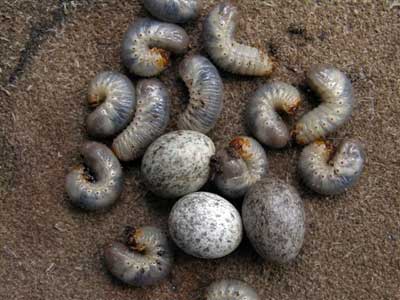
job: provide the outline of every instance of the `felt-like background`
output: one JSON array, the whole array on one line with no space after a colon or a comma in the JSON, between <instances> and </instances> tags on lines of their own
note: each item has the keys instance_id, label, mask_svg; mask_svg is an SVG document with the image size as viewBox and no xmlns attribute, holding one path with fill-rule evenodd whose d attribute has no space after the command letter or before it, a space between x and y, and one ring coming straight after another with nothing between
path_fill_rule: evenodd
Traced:
<instances>
[{"instance_id":1,"label":"felt-like background","mask_svg":"<svg viewBox=\"0 0 400 300\"><path fill-rule=\"evenodd\" d=\"M241 279L253 285L264 299L400 299L400 203L399 199L400 147L400 7L392 7L385 1L306 1L250 0L236 1L242 13L237 34L240 41L268 49L280 64L271 78L291 83L301 88L304 102L296 118L316 105L305 84L305 72L315 63L327 63L336 66L348 74L352 80L357 101L351 121L330 138L336 143L346 137L357 138L366 147L367 159L366 167L358 184L346 193L335 197L321 197L305 188L296 172L296 163L302 148L294 145L279 151L267 149L271 175L295 185L304 200L307 217L307 231L304 246L299 256L292 264L281 267L263 263L246 239L233 254L218 260L206 261L191 257L176 249L176 265L170 276L159 285L146 289L132 288L121 284L107 273L103 262L102 249L107 242L121 237L125 226L155 225L167 229L166 221L172 204L153 196L145 190L140 178L140 162L124 164L125 184L122 197L111 211L101 214L86 213L71 207L64 189L65 174L75 165L81 162L79 148L88 137L85 130L85 119L90 111L86 103L86 92L89 81L99 72L105 70L123 70L119 54L122 36L129 23L139 17L148 15L138 1L54 1L2 0L0 6L0 284L0 299L202 299L203 289L214 280L227 277ZM216 128L209 134L219 149L236 135L247 133L242 123L244 108L252 92L269 79L241 77L221 72L226 89L224 110ZM169 130L176 128L176 116L183 110L187 92L176 71L182 57L174 57L172 66L159 77L170 89L173 106L172 119ZM205 1L200 19L184 26L191 38L191 53L204 53L201 40L202 21L215 1Z\"/></svg>"}]
</instances>

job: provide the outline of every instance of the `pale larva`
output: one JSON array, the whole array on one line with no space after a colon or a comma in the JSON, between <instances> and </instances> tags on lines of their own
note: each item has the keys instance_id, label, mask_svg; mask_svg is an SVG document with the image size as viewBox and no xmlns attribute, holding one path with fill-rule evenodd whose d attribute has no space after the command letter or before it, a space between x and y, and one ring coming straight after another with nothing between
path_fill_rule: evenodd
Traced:
<instances>
[{"instance_id":1,"label":"pale larva","mask_svg":"<svg viewBox=\"0 0 400 300\"><path fill-rule=\"evenodd\" d=\"M256 290L246 283L242 281L230 279L226 279L224 280L220 280L213 283L207 288L205 300L259 300Z\"/></svg>"},{"instance_id":2,"label":"pale larva","mask_svg":"<svg viewBox=\"0 0 400 300\"><path fill-rule=\"evenodd\" d=\"M181 77L189 89L190 95L189 104L178 120L178 128L192 130L207 133L214 127L221 112L223 105L223 83L217 70L211 62L206 57L195 55L184 59L180 65L179 71Z\"/></svg>"},{"instance_id":3,"label":"pale larva","mask_svg":"<svg viewBox=\"0 0 400 300\"><path fill-rule=\"evenodd\" d=\"M288 84L281 82L273 82L261 86L255 93L248 104L246 116L246 121L251 132L261 143L274 148L281 148L288 144L290 137L290 132L278 112L282 111L288 114L292 114L297 108L301 102L300 94L296 88Z\"/></svg>"},{"instance_id":4,"label":"pale larva","mask_svg":"<svg viewBox=\"0 0 400 300\"><path fill-rule=\"evenodd\" d=\"M351 140L344 140L336 151L334 149L330 143L318 140L305 147L301 154L298 166L300 174L307 186L313 190L321 194L328 195L338 194L343 192L356 183L362 172L365 161L365 154L362 146L357 141Z\"/></svg>"},{"instance_id":5,"label":"pale larva","mask_svg":"<svg viewBox=\"0 0 400 300\"><path fill-rule=\"evenodd\" d=\"M213 172L213 181L216 186L223 196L232 199L236 199L244 196L248 189L256 182L267 175L268 167L267 155L261 145L255 140L249 137L240 136L233 139L226 148L219 151L217 153L212 159L211 164Z\"/></svg>"},{"instance_id":6,"label":"pale larva","mask_svg":"<svg viewBox=\"0 0 400 300\"><path fill-rule=\"evenodd\" d=\"M94 173L92 174L83 166L78 166L66 176L66 190L73 204L87 210L96 210L110 207L119 197L122 191L123 185L123 175L121 166L118 160L110 149L104 145L96 142L86 142L81 149L81 153L84 157L85 165Z\"/></svg>"},{"instance_id":7,"label":"pale larva","mask_svg":"<svg viewBox=\"0 0 400 300\"><path fill-rule=\"evenodd\" d=\"M184 29L174 24L165 23L145 18L142 18L131 24L124 36L122 46L122 59L125 66L134 74L145 77L149 77L157 75L167 68L169 61L169 51L177 54L181 54L186 52L188 48L189 38Z\"/></svg>"},{"instance_id":8,"label":"pale larva","mask_svg":"<svg viewBox=\"0 0 400 300\"><path fill-rule=\"evenodd\" d=\"M185 23L196 18L198 16L201 6L201 0L142 0L145 7L152 15L161 20L172 23Z\"/></svg>"},{"instance_id":9,"label":"pale larva","mask_svg":"<svg viewBox=\"0 0 400 300\"><path fill-rule=\"evenodd\" d=\"M257 76L268 75L272 72L274 64L266 52L259 49L238 43L234 38L236 28L238 9L229 2L224 2L214 7L207 17L204 24L204 33L205 47L207 52L218 66L225 70L235 74Z\"/></svg>"},{"instance_id":10,"label":"pale larva","mask_svg":"<svg viewBox=\"0 0 400 300\"><path fill-rule=\"evenodd\" d=\"M126 243L114 242L106 246L104 255L107 268L114 276L127 284L139 287L153 285L164 279L171 271L173 263L173 250L165 234L160 229L153 227L148 226L137 229L129 229Z\"/></svg>"},{"instance_id":11,"label":"pale larva","mask_svg":"<svg viewBox=\"0 0 400 300\"><path fill-rule=\"evenodd\" d=\"M117 72L103 72L99 74L90 82L88 92L88 102L91 107L98 107L87 117L87 129L90 135L100 138L112 137L125 128L130 121L131 121L136 103L134 86L126 76Z\"/></svg>"},{"instance_id":12,"label":"pale larva","mask_svg":"<svg viewBox=\"0 0 400 300\"><path fill-rule=\"evenodd\" d=\"M137 84L136 92L138 102L135 116L130 125L114 139L112 149L119 159L123 161L127 161L136 159L143 155L148 146L165 131L169 121L170 111L170 101L166 86L159 79L142 79Z\"/></svg>"},{"instance_id":13,"label":"pale larva","mask_svg":"<svg viewBox=\"0 0 400 300\"><path fill-rule=\"evenodd\" d=\"M307 144L314 141L319 138L322 138L335 131L350 118L355 100L353 94L352 85L348 77L343 72L333 67L319 65L312 68L308 73L307 77L310 87L320 96L322 104L304 115L297 123L293 132L299 144Z\"/></svg>"}]
</instances>

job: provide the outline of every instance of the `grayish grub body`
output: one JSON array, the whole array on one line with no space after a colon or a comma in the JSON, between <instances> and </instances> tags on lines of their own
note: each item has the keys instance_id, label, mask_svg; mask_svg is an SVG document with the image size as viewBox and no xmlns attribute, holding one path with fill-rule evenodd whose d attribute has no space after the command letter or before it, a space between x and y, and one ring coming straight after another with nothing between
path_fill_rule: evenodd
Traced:
<instances>
[{"instance_id":1,"label":"grayish grub body","mask_svg":"<svg viewBox=\"0 0 400 300\"><path fill-rule=\"evenodd\" d=\"M235 6L228 2L223 2L214 7L206 18L204 25L204 33L205 47L207 52L218 66L225 70L235 74L258 76L268 75L272 72L274 64L266 52L259 49L238 43L235 39L235 34L238 15L238 11Z\"/></svg>"},{"instance_id":2,"label":"grayish grub body","mask_svg":"<svg viewBox=\"0 0 400 300\"><path fill-rule=\"evenodd\" d=\"M170 115L170 101L166 86L162 82L157 79L143 79L138 82L136 89L138 103L135 116L133 120L127 128L114 139L112 147L114 152L120 160L127 161L136 159L142 156L149 145L164 132L168 124Z\"/></svg>"},{"instance_id":3,"label":"grayish grub body","mask_svg":"<svg viewBox=\"0 0 400 300\"><path fill-rule=\"evenodd\" d=\"M180 130L165 134L152 143L146 151L142 161L141 171L145 182L150 191L159 196L165 198L176 198L197 191L207 182L210 172L210 159L215 153L215 147L211 139L202 133L186 130Z\"/></svg>"},{"instance_id":4,"label":"grayish grub body","mask_svg":"<svg viewBox=\"0 0 400 300\"><path fill-rule=\"evenodd\" d=\"M298 254L303 244L305 229L305 214L302 200L295 189L295 188L277 179L269 178L258 181L250 188L244 199L242 210L242 215L244 227L247 235L254 248L264 259L277 263L286 263L295 258Z\"/></svg>"},{"instance_id":5,"label":"grayish grub body","mask_svg":"<svg viewBox=\"0 0 400 300\"><path fill-rule=\"evenodd\" d=\"M91 107L98 107L87 117L87 129L90 135L102 138L111 137L117 134L127 126L131 120L133 115L136 103L135 92L134 87L130 80L125 75L115 72L108 72L99 73L90 83L88 91L88 102Z\"/></svg>"},{"instance_id":6,"label":"grayish grub body","mask_svg":"<svg viewBox=\"0 0 400 300\"><path fill-rule=\"evenodd\" d=\"M190 94L190 99L187 107L180 117L178 123L178 128L198 131L204 133L209 132L215 125L221 112L223 105L223 83L217 70L211 62L205 57L198 55L190 56L183 60L179 67L180 76L188 87Z\"/></svg>"},{"instance_id":7,"label":"grayish grub body","mask_svg":"<svg viewBox=\"0 0 400 300\"><path fill-rule=\"evenodd\" d=\"M246 283L242 281L231 279L227 279L223 280L220 280L213 283L207 288L205 300L260 300L255 289Z\"/></svg>"},{"instance_id":8,"label":"grayish grub body","mask_svg":"<svg viewBox=\"0 0 400 300\"><path fill-rule=\"evenodd\" d=\"M232 204L220 196L211 193L203 192L197 192L186 195L177 202L172 209L169 218L169 228L170 234L175 243L185 252L196 257L210 259L220 258L229 254L237 248L241 241L243 232L240 214Z\"/></svg>"},{"instance_id":9,"label":"grayish grub body","mask_svg":"<svg viewBox=\"0 0 400 300\"><path fill-rule=\"evenodd\" d=\"M297 108L301 100L299 91L294 87L288 84L281 82L274 82L263 85L259 88L248 103L246 118L247 125L252 134L262 143L273 148L281 148L287 145L290 138L290 131L287 126L278 113L278 111L282 111L288 114L292 114Z\"/></svg>"},{"instance_id":10,"label":"grayish grub body","mask_svg":"<svg viewBox=\"0 0 400 300\"><path fill-rule=\"evenodd\" d=\"M107 268L113 275L125 283L131 285L139 287L153 285L165 278L171 271L173 263L173 253L172 248L165 234L160 229L153 227L147 226L133 231L128 235L128 239L126 243L114 242L106 246L104 255Z\"/></svg>"},{"instance_id":11,"label":"grayish grub body","mask_svg":"<svg viewBox=\"0 0 400 300\"><path fill-rule=\"evenodd\" d=\"M235 199L243 197L251 185L267 175L268 171L268 163L266 153L260 144L255 140L249 137L240 136L233 139L227 147L217 152L217 154L212 158L213 178L213 182L221 193L226 197L230 199Z\"/></svg>"},{"instance_id":12,"label":"grayish grub body","mask_svg":"<svg viewBox=\"0 0 400 300\"><path fill-rule=\"evenodd\" d=\"M315 191L321 194L328 195L338 194L343 192L348 188L355 184L361 175L365 161L365 154L363 148L358 141L351 140L344 140L341 144L332 159L332 155L335 151L331 145L322 141L317 141L305 147L301 154L299 162L299 171L306 185Z\"/></svg>"},{"instance_id":13,"label":"grayish grub body","mask_svg":"<svg viewBox=\"0 0 400 300\"><path fill-rule=\"evenodd\" d=\"M123 175L120 163L111 150L104 145L96 142L86 142L83 146L81 152L84 158L85 164L93 173L93 177L88 173L84 166L78 166L67 175L66 182L66 190L73 204L87 210L92 211L110 207L119 197L122 191L123 185Z\"/></svg>"},{"instance_id":14,"label":"grayish grub body","mask_svg":"<svg viewBox=\"0 0 400 300\"><path fill-rule=\"evenodd\" d=\"M151 14L157 18L166 22L175 23L185 23L196 18L200 12L201 6L201 0L142 0L145 7Z\"/></svg>"},{"instance_id":15,"label":"grayish grub body","mask_svg":"<svg viewBox=\"0 0 400 300\"><path fill-rule=\"evenodd\" d=\"M189 44L189 38L184 29L174 24L165 23L145 18L141 18L130 25L124 36L122 46L122 60L126 67L133 73L139 76L148 77L155 76L165 70L169 64L169 51L178 54L182 54L186 52Z\"/></svg>"},{"instance_id":16,"label":"grayish grub body","mask_svg":"<svg viewBox=\"0 0 400 300\"><path fill-rule=\"evenodd\" d=\"M352 85L348 77L342 72L334 67L319 65L310 69L307 76L309 85L315 92L319 94L322 103L317 107L303 116L296 125L294 132L296 139L299 144L307 144L334 132L350 118L353 108L355 100L354 99Z\"/></svg>"}]
</instances>

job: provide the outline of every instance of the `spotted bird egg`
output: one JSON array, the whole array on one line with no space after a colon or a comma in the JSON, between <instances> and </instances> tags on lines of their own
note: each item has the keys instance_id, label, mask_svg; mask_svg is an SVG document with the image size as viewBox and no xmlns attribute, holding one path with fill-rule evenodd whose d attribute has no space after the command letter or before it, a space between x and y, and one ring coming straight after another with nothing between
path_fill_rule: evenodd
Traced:
<instances>
[{"instance_id":1,"label":"spotted bird egg","mask_svg":"<svg viewBox=\"0 0 400 300\"><path fill-rule=\"evenodd\" d=\"M239 213L231 203L218 195L206 192L196 192L185 196L178 201L173 207L169 217L169 230L172 238L178 247L188 254L199 258L212 259L220 258L229 254L237 248L242 239L243 231L241 218Z\"/></svg>"},{"instance_id":2,"label":"spotted bird egg","mask_svg":"<svg viewBox=\"0 0 400 300\"><path fill-rule=\"evenodd\" d=\"M303 202L295 188L279 179L267 178L256 183L250 188L245 197L242 208L242 215L244 227L247 235L251 243L260 256L267 260L280 264L286 263L294 259L300 251L303 244L305 231L305 215Z\"/></svg>"},{"instance_id":3,"label":"spotted bird egg","mask_svg":"<svg viewBox=\"0 0 400 300\"><path fill-rule=\"evenodd\" d=\"M166 198L177 198L199 190L208 180L210 172L210 159L215 153L215 147L211 139L202 133L188 130L180 130L168 133L160 137L152 143L146 151L144 155L141 167L141 171L145 182L149 190L159 197Z\"/></svg>"}]
</instances>

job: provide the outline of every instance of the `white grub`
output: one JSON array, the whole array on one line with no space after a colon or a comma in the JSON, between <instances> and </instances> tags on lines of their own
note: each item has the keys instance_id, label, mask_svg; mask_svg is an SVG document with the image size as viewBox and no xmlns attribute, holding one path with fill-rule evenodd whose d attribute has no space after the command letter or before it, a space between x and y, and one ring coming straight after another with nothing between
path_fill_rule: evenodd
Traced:
<instances>
[{"instance_id":1,"label":"white grub","mask_svg":"<svg viewBox=\"0 0 400 300\"><path fill-rule=\"evenodd\" d=\"M220 280L214 282L207 288L205 300L260 300L255 289L246 283L242 281L233 279L226 279Z\"/></svg>"},{"instance_id":2,"label":"white grub","mask_svg":"<svg viewBox=\"0 0 400 300\"><path fill-rule=\"evenodd\" d=\"M154 16L159 19L166 22L175 23L185 23L194 19L198 16L201 8L201 4L202 0L143 0L144 7Z\"/></svg>"},{"instance_id":3,"label":"white grub","mask_svg":"<svg viewBox=\"0 0 400 300\"><path fill-rule=\"evenodd\" d=\"M169 63L169 51L178 54L182 54L186 52L189 45L189 38L184 29L174 24L161 22L145 18L140 18L129 26L127 31L124 36L122 46L122 59L124 64L133 74L144 77L150 77L158 75L168 67Z\"/></svg>"},{"instance_id":4,"label":"white grub","mask_svg":"<svg viewBox=\"0 0 400 300\"><path fill-rule=\"evenodd\" d=\"M344 140L340 145L336 151L330 143L323 141L317 141L312 143L304 148L300 157L298 166L301 177L307 186L314 191L324 195L330 195L339 194L355 184L361 175L365 162L365 153L360 143L354 140Z\"/></svg>"},{"instance_id":5,"label":"white grub","mask_svg":"<svg viewBox=\"0 0 400 300\"><path fill-rule=\"evenodd\" d=\"M354 106L355 98L354 100L352 85L349 78L342 72L334 67L319 65L310 69L307 76L308 82L312 90L319 94L322 103L317 107L303 116L297 123L293 132L296 139L297 143L304 145L325 137L329 134L334 132L350 118Z\"/></svg>"},{"instance_id":6,"label":"white grub","mask_svg":"<svg viewBox=\"0 0 400 300\"><path fill-rule=\"evenodd\" d=\"M282 148L287 145L290 139L290 131L278 112L284 112L290 115L295 112L301 101L300 94L298 90L291 85L282 82L276 81L264 85L259 88L252 97L247 105L246 118L247 127L254 136L263 144L273 148Z\"/></svg>"},{"instance_id":7,"label":"white grub","mask_svg":"<svg viewBox=\"0 0 400 300\"><path fill-rule=\"evenodd\" d=\"M189 103L185 110L180 117L178 121L178 128L192 130L207 133L214 127L221 113L223 105L223 83L218 71L208 59L199 55L193 55L184 59L180 65L179 71L181 77L189 89L190 95Z\"/></svg>"},{"instance_id":8,"label":"white grub","mask_svg":"<svg viewBox=\"0 0 400 300\"><path fill-rule=\"evenodd\" d=\"M104 255L106 265L111 274L126 284L138 287L154 285L166 278L172 269L173 261L173 251L170 243L165 233L156 227L146 226L138 229L129 229L126 243L116 242L112 242L106 246Z\"/></svg>"},{"instance_id":9,"label":"white grub","mask_svg":"<svg viewBox=\"0 0 400 300\"><path fill-rule=\"evenodd\" d=\"M88 131L91 136L99 138L105 138L114 136L125 128L129 123L133 116L136 104L135 89L129 78L124 75L117 72L106 71L98 74L89 84L88 95L88 102L91 107L97 107L88 117L86 121Z\"/></svg>"},{"instance_id":10,"label":"white grub","mask_svg":"<svg viewBox=\"0 0 400 300\"><path fill-rule=\"evenodd\" d=\"M137 102L137 106L135 116L133 120L127 128L114 139L112 147L114 152L120 160L125 161L134 160L142 156L149 145L157 138L163 134L168 124L170 115L170 100L166 86L159 80L155 79L144 79L139 81L136 86Z\"/></svg>"},{"instance_id":11,"label":"white grub","mask_svg":"<svg viewBox=\"0 0 400 300\"><path fill-rule=\"evenodd\" d=\"M203 34L206 50L216 64L221 68L227 71L235 74L255 76L262 76L269 75L273 70L274 64L269 56L265 51L239 43L235 40L235 36L238 14L237 8L229 2L226 1L215 6L208 15L203 26L204 30Z\"/></svg>"},{"instance_id":12,"label":"white grub","mask_svg":"<svg viewBox=\"0 0 400 300\"><path fill-rule=\"evenodd\" d=\"M244 136L238 136L232 140L226 148L219 150L213 158L211 164L213 171L213 181L215 185L221 193L221 194L229 199L237 199L243 197L249 188L251 186L259 180L267 175L268 171L268 162L266 154L262 146L257 141L252 138Z\"/></svg>"},{"instance_id":13,"label":"white grub","mask_svg":"<svg viewBox=\"0 0 400 300\"><path fill-rule=\"evenodd\" d=\"M121 166L118 160L110 149L105 145L95 142L86 142L83 146L81 152L84 158L85 164L90 170L92 174L82 165L78 166L67 175L66 182L66 190L73 204L83 209L91 211L109 208L120 197L123 187L123 175Z\"/></svg>"}]
</instances>

